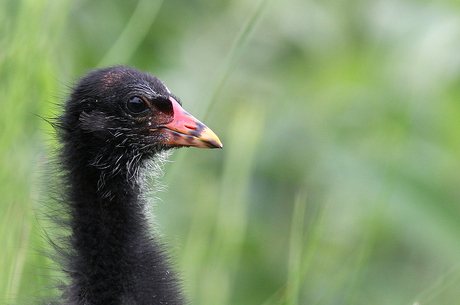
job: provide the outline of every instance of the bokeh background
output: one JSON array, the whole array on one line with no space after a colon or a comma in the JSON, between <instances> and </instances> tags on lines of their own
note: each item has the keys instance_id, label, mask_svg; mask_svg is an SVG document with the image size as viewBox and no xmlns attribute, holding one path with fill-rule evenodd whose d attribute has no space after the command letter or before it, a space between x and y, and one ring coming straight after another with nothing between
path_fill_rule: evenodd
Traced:
<instances>
[{"instance_id":1,"label":"bokeh background","mask_svg":"<svg viewBox=\"0 0 460 305\"><path fill-rule=\"evenodd\" d=\"M224 142L224 150L182 149L174 152L161 180L167 190L155 194L155 221L173 253L192 304L460 304L460 2L445 0L325 0L188 0L90 1L0 0L0 304L28 304L56 293L52 279L61 276L46 255L45 222L40 216L47 203L47 184L43 183L54 142L51 128L43 118L54 117L76 79L92 68L123 63L156 74L183 101L184 108L211 127Z\"/></svg>"}]
</instances>

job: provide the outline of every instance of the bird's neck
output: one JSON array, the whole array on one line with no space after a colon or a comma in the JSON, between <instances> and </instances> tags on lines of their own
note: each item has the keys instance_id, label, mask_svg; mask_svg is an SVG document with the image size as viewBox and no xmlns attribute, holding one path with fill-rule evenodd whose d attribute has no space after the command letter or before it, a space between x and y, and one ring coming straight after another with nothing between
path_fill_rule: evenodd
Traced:
<instances>
[{"instance_id":1,"label":"bird's neck","mask_svg":"<svg viewBox=\"0 0 460 305\"><path fill-rule=\"evenodd\" d=\"M70 256L70 276L72 282L68 289L72 295L68 298L84 302L81 304L159 304L164 301L170 304L181 304L174 274L170 272L170 268L161 246L150 233L148 220L144 212L144 202L140 194L140 185L136 176L122 169L104 168L93 166L89 162L84 165L68 170L70 190L69 204L71 215L71 246L74 252Z\"/></svg>"}]
</instances>

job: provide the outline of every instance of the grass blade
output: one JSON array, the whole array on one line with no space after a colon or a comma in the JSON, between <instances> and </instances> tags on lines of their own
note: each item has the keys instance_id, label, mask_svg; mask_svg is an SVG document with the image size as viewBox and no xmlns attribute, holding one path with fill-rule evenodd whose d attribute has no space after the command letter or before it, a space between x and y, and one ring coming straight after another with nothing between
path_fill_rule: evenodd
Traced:
<instances>
[{"instance_id":1,"label":"grass blade","mask_svg":"<svg viewBox=\"0 0 460 305\"><path fill-rule=\"evenodd\" d=\"M292 305L299 304L299 295L302 282L302 257L304 238L304 226L306 214L307 192L303 187L297 194L294 206L292 218L291 227L289 246L288 272L288 276L286 288L286 294L287 304Z\"/></svg>"},{"instance_id":2,"label":"grass blade","mask_svg":"<svg viewBox=\"0 0 460 305\"><path fill-rule=\"evenodd\" d=\"M97 67L103 67L116 64L122 64L128 62L138 48L150 29L158 13L163 2L162 0L155 1L147 0L140 0L124 29L114 44L99 63Z\"/></svg>"}]
</instances>

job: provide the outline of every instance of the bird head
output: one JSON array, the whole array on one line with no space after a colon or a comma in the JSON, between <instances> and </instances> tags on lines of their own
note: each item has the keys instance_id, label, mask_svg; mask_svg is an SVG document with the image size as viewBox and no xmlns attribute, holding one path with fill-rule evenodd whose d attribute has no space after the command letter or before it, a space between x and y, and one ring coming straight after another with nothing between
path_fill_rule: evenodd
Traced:
<instances>
[{"instance_id":1,"label":"bird head","mask_svg":"<svg viewBox=\"0 0 460 305\"><path fill-rule=\"evenodd\" d=\"M64 114L60 120L68 142L76 142L78 146L85 147L98 151L125 150L143 154L150 155L162 150L175 147L221 148L222 144L214 132L183 109L179 101L158 78L130 67L118 66L92 71L78 82L66 104Z\"/></svg>"}]
</instances>

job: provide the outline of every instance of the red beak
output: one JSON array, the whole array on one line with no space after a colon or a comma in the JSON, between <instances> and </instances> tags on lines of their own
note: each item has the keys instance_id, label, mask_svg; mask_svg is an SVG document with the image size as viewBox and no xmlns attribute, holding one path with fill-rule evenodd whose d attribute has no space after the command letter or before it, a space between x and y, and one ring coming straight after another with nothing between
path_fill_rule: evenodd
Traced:
<instances>
[{"instance_id":1,"label":"red beak","mask_svg":"<svg viewBox=\"0 0 460 305\"><path fill-rule=\"evenodd\" d=\"M168 139L163 142L163 144L167 144L175 146L190 146L202 148L222 148L222 144L216 134L210 129L183 109L180 105L174 98L170 97L169 99L172 104L174 114L173 119L170 123L160 126L154 129L161 129L163 133L168 134Z\"/></svg>"}]
</instances>

